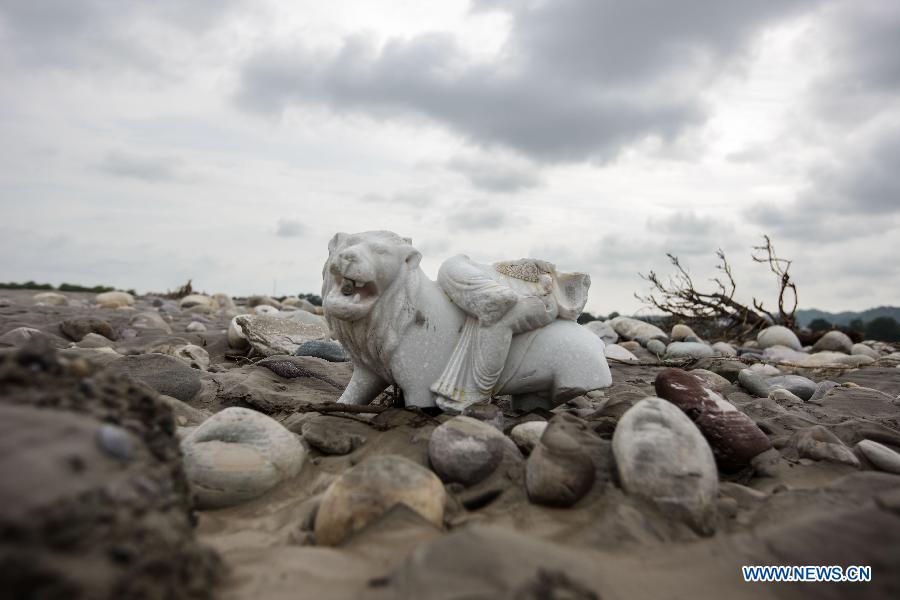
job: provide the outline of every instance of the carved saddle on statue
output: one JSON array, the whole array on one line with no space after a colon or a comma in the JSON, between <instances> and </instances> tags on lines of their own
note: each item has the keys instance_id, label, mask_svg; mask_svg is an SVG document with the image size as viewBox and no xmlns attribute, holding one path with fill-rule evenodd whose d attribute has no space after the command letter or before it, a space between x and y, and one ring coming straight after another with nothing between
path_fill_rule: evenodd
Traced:
<instances>
[{"instance_id":1,"label":"carved saddle on statue","mask_svg":"<svg viewBox=\"0 0 900 600\"><path fill-rule=\"evenodd\" d=\"M589 275L582 273L559 273L551 262L528 258L485 265L472 261L468 256L459 255L444 261L438 274L438 283L447 295L467 316L460 338L444 371L430 389L439 396L437 403L442 409L460 411L472 404L488 401L493 393L503 385L498 380L506 361L512 335L526 334L545 326L556 319L576 320L586 302L591 281Z\"/></svg>"}]
</instances>

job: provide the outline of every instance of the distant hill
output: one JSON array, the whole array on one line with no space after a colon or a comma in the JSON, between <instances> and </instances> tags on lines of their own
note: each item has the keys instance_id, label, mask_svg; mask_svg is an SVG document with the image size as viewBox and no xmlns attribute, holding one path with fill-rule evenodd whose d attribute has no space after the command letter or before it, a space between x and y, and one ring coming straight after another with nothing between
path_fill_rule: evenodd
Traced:
<instances>
[{"instance_id":1,"label":"distant hill","mask_svg":"<svg viewBox=\"0 0 900 600\"><path fill-rule=\"evenodd\" d=\"M847 326L853 319L860 319L864 322L868 322L878 317L885 316L890 316L900 322L900 307L888 306L882 306L859 312L848 311L837 313L832 313L815 309L796 310L797 323L802 327L808 326L810 322L818 318L824 319L833 324Z\"/></svg>"}]
</instances>

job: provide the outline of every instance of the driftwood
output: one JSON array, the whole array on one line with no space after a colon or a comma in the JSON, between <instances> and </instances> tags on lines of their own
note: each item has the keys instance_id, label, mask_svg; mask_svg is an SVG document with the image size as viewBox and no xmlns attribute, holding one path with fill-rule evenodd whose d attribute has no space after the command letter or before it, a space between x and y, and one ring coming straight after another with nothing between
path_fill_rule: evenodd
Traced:
<instances>
[{"instance_id":1,"label":"driftwood","mask_svg":"<svg viewBox=\"0 0 900 600\"><path fill-rule=\"evenodd\" d=\"M652 269L647 275L640 274L641 278L650 283L650 290L646 295L634 294L637 299L675 318L692 324L717 323L725 334L742 336L775 323L796 329L795 313L797 306L797 291L789 273L791 261L778 257L769 237L764 235L765 244L754 247L755 252L752 257L755 262L766 263L779 280L778 313L774 314L763 307L763 303L754 297L750 306L735 300L737 286L731 268L722 249L716 252L719 261L715 268L721 273L711 280L715 287L707 291L700 290L687 269L682 264L677 256L667 253L670 262L676 269L675 274L664 280ZM791 311L786 310L786 304L792 298Z\"/></svg>"}]
</instances>

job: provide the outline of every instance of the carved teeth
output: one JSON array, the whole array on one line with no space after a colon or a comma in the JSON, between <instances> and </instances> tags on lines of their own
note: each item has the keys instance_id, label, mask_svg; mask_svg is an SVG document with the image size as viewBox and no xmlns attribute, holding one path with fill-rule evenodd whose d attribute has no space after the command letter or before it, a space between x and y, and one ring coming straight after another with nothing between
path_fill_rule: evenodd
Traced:
<instances>
[{"instance_id":1,"label":"carved teeth","mask_svg":"<svg viewBox=\"0 0 900 600\"><path fill-rule=\"evenodd\" d=\"M357 288L361 288L365 286L367 284L364 282L356 281L355 283L355 287Z\"/></svg>"},{"instance_id":2,"label":"carved teeth","mask_svg":"<svg viewBox=\"0 0 900 600\"><path fill-rule=\"evenodd\" d=\"M358 303L359 302L361 298L360 293L359 295L358 293L354 295L353 300L354 303Z\"/></svg>"}]
</instances>

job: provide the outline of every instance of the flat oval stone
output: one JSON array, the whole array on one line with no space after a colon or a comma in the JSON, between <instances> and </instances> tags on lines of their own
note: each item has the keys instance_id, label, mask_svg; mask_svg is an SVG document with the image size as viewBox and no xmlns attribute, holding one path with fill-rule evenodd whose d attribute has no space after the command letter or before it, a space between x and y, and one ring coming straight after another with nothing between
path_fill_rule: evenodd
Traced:
<instances>
[{"instance_id":1,"label":"flat oval stone","mask_svg":"<svg viewBox=\"0 0 900 600\"><path fill-rule=\"evenodd\" d=\"M604 321L591 321L583 326L599 337L606 345L617 343L619 336L610 324Z\"/></svg>"},{"instance_id":2,"label":"flat oval stone","mask_svg":"<svg viewBox=\"0 0 900 600\"><path fill-rule=\"evenodd\" d=\"M298 474L304 463L306 452L298 437L273 419L261 413L240 407L229 407L207 419L182 440L181 444L186 474L200 508L219 508L233 505L259 496L281 481Z\"/></svg>"},{"instance_id":3,"label":"flat oval stone","mask_svg":"<svg viewBox=\"0 0 900 600\"><path fill-rule=\"evenodd\" d=\"M707 534L714 532L718 479L715 461L709 445L697 427L678 407L662 398L644 398L626 412L620 420L613 435L612 448L621 485L628 494L650 501L664 514L685 522L700 533Z\"/></svg>"},{"instance_id":4,"label":"flat oval stone","mask_svg":"<svg viewBox=\"0 0 900 600\"><path fill-rule=\"evenodd\" d=\"M429 459L433 468L443 481L461 483L468 486L483 480L495 470L502 460L505 452L511 452L516 455L521 455L514 443L496 428L474 418L463 416L457 416L440 425L432 432L428 447Z\"/></svg>"},{"instance_id":5,"label":"flat oval stone","mask_svg":"<svg viewBox=\"0 0 900 600\"><path fill-rule=\"evenodd\" d=\"M312 340L299 345L294 353L295 356L309 356L318 358L332 362L347 362L349 359L343 348L339 343L335 342L319 340Z\"/></svg>"},{"instance_id":6,"label":"flat oval stone","mask_svg":"<svg viewBox=\"0 0 900 600\"><path fill-rule=\"evenodd\" d=\"M102 425L98 430L97 439L99 447L108 455L125 462L131 461L134 457L135 450L134 439L130 433L121 427L107 423Z\"/></svg>"},{"instance_id":7,"label":"flat oval stone","mask_svg":"<svg viewBox=\"0 0 900 600\"><path fill-rule=\"evenodd\" d=\"M666 343L669 341L667 334L653 324L637 319L622 316L618 316L606 322L615 330L620 337L630 340L642 337L648 339L658 339Z\"/></svg>"},{"instance_id":8,"label":"flat oval stone","mask_svg":"<svg viewBox=\"0 0 900 600\"><path fill-rule=\"evenodd\" d=\"M685 342L672 342L667 346L665 356L668 359L691 358L697 359L711 357L715 355L712 347L704 343L694 342Z\"/></svg>"},{"instance_id":9,"label":"flat oval stone","mask_svg":"<svg viewBox=\"0 0 900 600\"><path fill-rule=\"evenodd\" d=\"M804 400L811 399L818 385L806 377L795 375L761 376L750 369L746 369L739 374L739 380L742 386L755 396L760 397L767 397L773 391L777 389L784 389L789 391Z\"/></svg>"},{"instance_id":10,"label":"flat oval stone","mask_svg":"<svg viewBox=\"0 0 900 600\"><path fill-rule=\"evenodd\" d=\"M857 446L866 458L870 462L879 470L900 475L900 454L884 445L874 441L866 439L859 442Z\"/></svg>"},{"instance_id":11,"label":"flat oval stone","mask_svg":"<svg viewBox=\"0 0 900 600\"><path fill-rule=\"evenodd\" d=\"M446 494L440 479L431 471L403 457L395 455L378 455L369 458L346 471L330 484L324 495L318 510L314 527L316 541L323 545L337 545L351 534L363 528L374 521L397 504L404 504L438 527L442 527Z\"/></svg>"}]
</instances>

